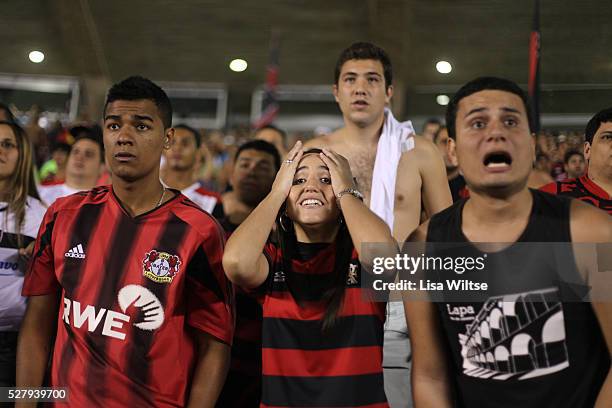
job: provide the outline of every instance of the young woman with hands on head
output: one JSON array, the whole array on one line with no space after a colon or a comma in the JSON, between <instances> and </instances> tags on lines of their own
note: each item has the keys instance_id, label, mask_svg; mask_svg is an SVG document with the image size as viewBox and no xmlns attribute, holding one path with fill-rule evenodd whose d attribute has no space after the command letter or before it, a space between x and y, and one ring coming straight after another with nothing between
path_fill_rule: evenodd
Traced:
<instances>
[{"instance_id":1,"label":"young woman with hands on head","mask_svg":"<svg viewBox=\"0 0 612 408\"><path fill-rule=\"evenodd\" d=\"M360 192L356 191L348 160L333 151L314 149L304 151L301 142L297 142L281 166L270 193L228 239L223 259L224 270L232 282L252 292L262 302L264 315L262 336L263 378L262 406L304 406L387 407L383 384L382 357L383 326L385 315L385 303L366 300L360 285L360 262L371 263L362 254L361 243L382 243L396 245L388 226L362 203ZM276 222L278 239L273 244L267 240Z\"/></svg>"}]
</instances>

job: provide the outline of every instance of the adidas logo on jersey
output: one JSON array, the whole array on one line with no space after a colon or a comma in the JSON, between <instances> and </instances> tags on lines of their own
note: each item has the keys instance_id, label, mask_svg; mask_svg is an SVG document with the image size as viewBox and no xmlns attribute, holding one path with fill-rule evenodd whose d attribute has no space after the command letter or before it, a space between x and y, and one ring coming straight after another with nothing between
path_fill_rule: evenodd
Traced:
<instances>
[{"instance_id":1,"label":"adidas logo on jersey","mask_svg":"<svg viewBox=\"0 0 612 408\"><path fill-rule=\"evenodd\" d=\"M65 257L74 258L85 259L86 255L83 249L82 244L78 244L78 245L74 247L67 252L65 253Z\"/></svg>"}]
</instances>

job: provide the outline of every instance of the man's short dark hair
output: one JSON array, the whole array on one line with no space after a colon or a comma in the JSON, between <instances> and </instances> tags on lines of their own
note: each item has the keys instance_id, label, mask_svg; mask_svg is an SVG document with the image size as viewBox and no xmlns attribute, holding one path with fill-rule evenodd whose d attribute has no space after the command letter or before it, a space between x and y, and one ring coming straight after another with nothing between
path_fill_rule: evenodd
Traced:
<instances>
[{"instance_id":1,"label":"man's short dark hair","mask_svg":"<svg viewBox=\"0 0 612 408\"><path fill-rule=\"evenodd\" d=\"M85 139L89 140L95 143L99 146L100 157L100 161L104 163L104 148L102 135L102 131L98 125L90 126L92 127L79 125L74 127L70 129L70 133L74 138L74 142L71 147L71 151L74 144L80 140Z\"/></svg>"},{"instance_id":2,"label":"man's short dark hair","mask_svg":"<svg viewBox=\"0 0 612 408\"><path fill-rule=\"evenodd\" d=\"M271 130L275 131L280 134L284 145L286 143L287 135L287 133L283 130L276 126L272 124L268 124L268 125L263 126L255 130L254 135L255 136L259 133L264 130Z\"/></svg>"},{"instance_id":3,"label":"man's short dark hair","mask_svg":"<svg viewBox=\"0 0 612 408\"><path fill-rule=\"evenodd\" d=\"M567 164L568 164L572 156L577 155L584 159L584 157L583 153L577 150L572 149L567 151L564 156L564 163Z\"/></svg>"},{"instance_id":4,"label":"man's short dark hair","mask_svg":"<svg viewBox=\"0 0 612 408\"><path fill-rule=\"evenodd\" d=\"M239 156L243 151L248 150L254 150L267 153L273 156L274 160L274 164L277 171L280 169L280 164L281 160L280 155L276 147L270 143L263 140L256 139L246 142L239 147L235 155L234 160L237 161Z\"/></svg>"},{"instance_id":5,"label":"man's short dark hair","mask_svg":"<svg viewBox=\"0 0 612 408\"><path fill-rule=\"evenodd\" d=\"M181 129L186 130L192 134L195 140L196 146L198 148L200 148L201 144L201 136L199 132L195 129L192 127L185 124L181 124L174 126L174 130Z\"/></svg>"},{"instance_id":6,"label":"man's short dark hair","mask_svg":"<svg viewBox=\"0 0 612 408\"><path fill-rule=\"evenodd\" d=\"M347 48L341 52L336 64L335 69L334 83L338 85L341 70L344 63L350 60L366 60L368 59L380 61L383 67L385 83L385 89L392 85L392 65L388 54L381 48L371 43L365 42L357 42L352 44Z\"/></svg>"},{"instance_id":7,"label":"man's short dark hair","mask_svg":"<svg viewBox=\"0 0 612 408\"><path fill-rule=\"evenodd\" d=\"M104 108L104 113L109 103L119 100L123 100L132 101L145 99L153 101L157 107L162 122L165 129L172 127L172 108L171 103L166 93L157 85L148 79L138 76L131 76L118 83L114 84L108 92Z\"/></svg>"},{"instance_id":8,"label":"man's short dark hair","mask_svg":"<svg viewBox=\"0 0 612 408\"><path fill-rule=\"evenodd\" d=\"M452 97L447 107L446 114L446 123L449 135L452 139L456 139L456 117L459 103L462 99L480 91L489 90L496 90L508 92L519 96L523 102L527 115L529 130L533 133L534 126L533 117L530 100L526 93L514 82L507 79L495 77L479 77L469 82L460 88Z\"/></svg>"},{"instance_id":9,"label":"man's short dark hair","mask_svg":"<svg viewBox=\"0 0 612 408\"><path fill-rule=\"evenodd\" d=\"M600 111L593 116L589 121L586 127L585 132L585 141L592 144L594 136L600 127L602 123L612 122L612 107Z\"/></svg>"}]
</instances>

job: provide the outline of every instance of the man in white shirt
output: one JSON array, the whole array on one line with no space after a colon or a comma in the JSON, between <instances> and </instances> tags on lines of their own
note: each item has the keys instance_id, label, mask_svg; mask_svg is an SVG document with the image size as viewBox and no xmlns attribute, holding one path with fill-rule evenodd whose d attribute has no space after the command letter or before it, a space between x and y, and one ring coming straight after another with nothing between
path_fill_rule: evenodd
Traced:
<instances>
[{"instance_id":1,"label":"man in white shirt","mask_svg":"<svg viewBox=\"0 0 612 408\"><path fill-rule=\"evenodd\" d=\"M64 183L39 186L39 191L41 198L46 205L51 205L57 198L66 196L81 191L86 191L91 189L96 186L98 180L104 170L104 157L103 146L94 129L82 126L71 129L71 134L76 135L76 140L72 146L69 154L66 169L66 178Z\"/></svg>"},{"instance_id":2,"label":"man in white shirt","mask_svg":"<svg viewBox=\"0 0 612 408\"><path fill-rule=\"evenodd\" d=\"M201 137L197 130L183 124L180 124L174 127L175 131L175 135L172 144L168 149L164 151L165 161L162 170L161 175L163 182L168 186L180 190L182 194L186 196L203 209L211 214L217 219L221 219L224 214L220 195L216 193L203 188L197 179L197 171L201 162L200 148L201 142Z\"/></svg>"}]
</instances>

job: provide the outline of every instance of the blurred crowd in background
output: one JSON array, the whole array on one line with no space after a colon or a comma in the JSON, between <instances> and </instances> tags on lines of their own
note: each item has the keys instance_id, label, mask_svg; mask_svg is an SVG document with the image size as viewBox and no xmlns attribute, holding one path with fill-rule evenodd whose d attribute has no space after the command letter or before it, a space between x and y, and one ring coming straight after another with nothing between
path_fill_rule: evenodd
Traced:
<instances>
[{"instance_id":1,"label":"blurred crowd in background","mask_svg":"<svg viewBox=\"0 0 612 408\"><path fill-rule=\"evenodd\" d=\"M272 143L283 157L287 150L298 140L306 141L311 138L330 133L332 129L318 128L313 132L298 132L288 133L272 125L260 129L254 130L246 126L223 129L198 129L202 142L197 151L196 177L200 184L210 191L221 193L231 189L229 180L235 154L240 145L251 139L261 139ZM41 108L35 105L26 111L20 111L14 107L0 102L0 120L14 120L24 128L33 145L39 185L51 185L64 183L67 161L73 142L84 134L102 140L102 131L98 123L78 120L73 123L50 122L42 115ZM586 165L583 153L584 135L582 131L543 129L536 137L536 157L530 187L537 188L552 181L558 181L583 175L586 169ZM455 159L447 151L448 136L443 134L444 126L438 119L433 118L425 122L420 134L434 142L438 146L445 161L450 180L452 172L456 169ZM110 180L107 170L103 169L98 184L108 184ZM166 160L162 159L162 169Z\"/></svg>"}]
</instances>

